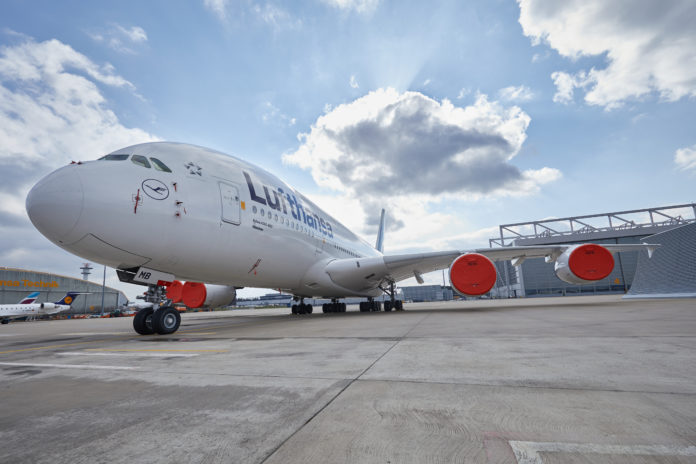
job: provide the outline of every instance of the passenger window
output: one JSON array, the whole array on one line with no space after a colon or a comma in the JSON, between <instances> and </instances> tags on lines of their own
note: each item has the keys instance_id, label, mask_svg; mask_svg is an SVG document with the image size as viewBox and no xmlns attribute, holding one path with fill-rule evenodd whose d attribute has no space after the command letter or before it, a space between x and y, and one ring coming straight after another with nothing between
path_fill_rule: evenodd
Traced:
<instances>
[{"instance_id":1,"label":"passenger window","mask_svg":"<svg viewBox=\"0 0 696 464\"><path fill-rule=\"evenodd\" d=\"M139 155L133 155L131 159L131 161L135 164L146 168L150 168L150 164L147 159L146 157Z\"/></svg>"},{"instance_id":2,"label":"passenger window","mask_svg":"<svg viewBox=\"0 0 696 464\"><path fill-rule=\"evenodd\" d=\"M155 169L159 171L166 172L172 172L170 168L169 169L163 162L156 158L150 157L150 160L154 166Z\"/></svg>"},{"instance_id":3,"label":"passenger window","mask_svg":"<svg viewBox=\"0 0 696 464\"><path fill-rule=\"evenodd\" d=\"M117 161L122 161L127 159L131 155L125 154L108 154L98 159L98 160Z\"/></svg>"}]
</instances>

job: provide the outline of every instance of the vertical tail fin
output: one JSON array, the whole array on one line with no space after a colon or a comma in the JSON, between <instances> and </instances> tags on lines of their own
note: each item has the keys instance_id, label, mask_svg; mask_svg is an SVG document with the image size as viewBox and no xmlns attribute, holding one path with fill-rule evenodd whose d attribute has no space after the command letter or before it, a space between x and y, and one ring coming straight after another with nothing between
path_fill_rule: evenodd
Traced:
<instances>
[{"instance_id":1,"label":"vertical tail fin","mask_svg":"<svg viewBox=\"0 0 696 464\"><path fill-rule=\"evenodd\" d=\"M76 292L68 292L61 300L55 303L55 304L60 305L68 305L72 304L74 300L80 293Z\"/></svg>"},{"instance_id":2,"label":"vertical tail fin","mask_svg":"<svg viewBox=\"0 0 696 464\"><path fill-rule=\"evenodd\" d=\"M385 209L382 209L381 212L376 244L375 248L380 252L383 252L384 229L385 223Z\"/></svg>"},{"instance_id":3,"label":"vertical tail fin","mask_svg":"<svg viewBox=\"0 0 696 464\"><path fill-rule=\"evenodd\" d=\"M41 292L32 292L20 301L18 304L29 304L34 303L36 299L37 299L40 293Z\"/></svg>"}]
</instances>

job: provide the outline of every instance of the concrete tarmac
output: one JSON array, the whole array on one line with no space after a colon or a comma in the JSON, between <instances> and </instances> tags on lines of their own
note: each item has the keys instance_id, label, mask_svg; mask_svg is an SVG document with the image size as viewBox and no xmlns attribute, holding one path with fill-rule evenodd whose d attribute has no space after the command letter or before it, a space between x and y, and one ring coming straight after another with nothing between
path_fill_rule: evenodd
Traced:
<instances>
[{"instance_id":1,"label":"concrete tarmac","mask_svg":"<svg viewBox=\"0 0 696 464\"><path fill-rule=\"evenodd\" d=\"M250 310L184 314L181 330L170 336L137 336L132 330L132 318L71 320L0 325L0 462L15 463L493 463L528 464L573 463L696 463L696 300L623 300L614 296L408 304L405 312L361 313L351 306L348 313L291 316L288 309Z\"/></svg>"}]
</instances>

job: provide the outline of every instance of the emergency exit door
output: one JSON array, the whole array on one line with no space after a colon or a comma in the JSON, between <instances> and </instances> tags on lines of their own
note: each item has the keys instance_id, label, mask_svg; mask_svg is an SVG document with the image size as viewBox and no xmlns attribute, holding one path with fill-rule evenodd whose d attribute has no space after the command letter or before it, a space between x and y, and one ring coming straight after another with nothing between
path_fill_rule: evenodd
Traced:
<instances>
[{"instance_id":1,"label":"emergency exit door","mask_svg":"<svg viewBox=\"0 0 696 464\"><path fill-rule=\"evenodd\" d=\"M241 213L241 204L238 187L234 185L224 182L219 182L219 186L221 199L221 218L224 222L236 225L240 225Z\"/></svg>"}]
</instances>

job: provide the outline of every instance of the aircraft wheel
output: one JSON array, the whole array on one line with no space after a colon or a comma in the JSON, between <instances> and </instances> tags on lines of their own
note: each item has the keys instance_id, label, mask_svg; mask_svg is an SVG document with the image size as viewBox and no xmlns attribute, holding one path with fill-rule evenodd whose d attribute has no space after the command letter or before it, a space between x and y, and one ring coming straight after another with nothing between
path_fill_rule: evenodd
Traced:
<instances>
[{"instance_id":1,"label":"aircraft wheel","mask_svg":"<svg viewBox=\"0 0 696 464\"><path fill-rule=\"evenodd\" d=\"M134 329L138 334L143 335L149 335L154 333L152 326L152 320L153 308L145 308L138 311L134 317L133 321L133 325Z\"/></svg>"},{"instance_id":2,"label":"aircraft wheel","mask_svg":"<svg viewBox=\"0 0 696 464\"><path fill-rule=\"evenodd\" d=\"M341 312L345 313L347 308L347 307L346 303L341 303L340 306L340 312Z\"/></svg>"},{"instance_id":3,"label":"aircraft wheel","mask_svg":"<svg viewBox=\"0 0 696 464\"><path fill-rule=\"evenodd\" d=\"M313 308L311 304L307 304L309 305L306 305L306 313L308 314L312 314L313 310Z\"/></svg>"},{"instance_id":4,"label":"aircraft wheel","mask_svg":"<svg viewBox=\"0 0 696 464\"><path fill-rule=\"evenodd\" d=\"M298 310L297 305L294 305L294 303L291 307L291 311L293 315L294 315L298 314Z\"/></svg>"},{"instance_id":5,"label":"aircraft wheel","mask_svg":"<svg viewBox=\"0 0 696 464\"><path fill-rule=\"evenodd\" d=\"M161 308L154 312L152 316L152 329L157 333L161 335L167 335L176 332L180 326L181 318L179 311L172 306Z\"/></svg>"},{"instance_id":6,"label":"aircraft wheel","mask_svg":"<svg viewBox=\"0 0 696 464\"><path fill-rule=\"evenodd\" d=\"M4 324L9 324L9 319L2 319L1 322L1 324L6 325Z\"/></svg>"},{"instance_id":7,"label":"aircraft wheel","mask_svg":"<svg viewBox=\"0 0 696 464\"><path fill-rule=\"evenodd\" d=\"M392 309L392 302L388 300L386 301L384 301L384 311L386 312L390 312Z\"/></svg>"},{"instance_id":8,"label":"aircraft wheel","mask_svg":"<svg viewBox=\"0 0 696 464\"><path fill-rule=\"evenodd\" d=\"M380 311L381 311L382 307L381 302L377 301L376 301L374 302L373 303L373 311L377 312Z\"/></svg>"},{"instance_id":9,"label":"aircraft wheel","mask_svg":"<svg viewBox=\"0 0 696 464\"><path fill-rule=\"evenodd\" d=\"M395 303L395 307L396 311L403 311L403 301L401 300L396 300Z\"/></svg>"}]
</instances>

